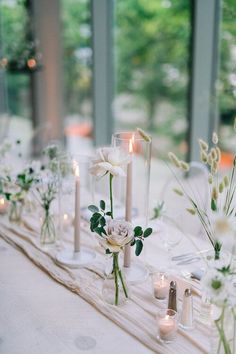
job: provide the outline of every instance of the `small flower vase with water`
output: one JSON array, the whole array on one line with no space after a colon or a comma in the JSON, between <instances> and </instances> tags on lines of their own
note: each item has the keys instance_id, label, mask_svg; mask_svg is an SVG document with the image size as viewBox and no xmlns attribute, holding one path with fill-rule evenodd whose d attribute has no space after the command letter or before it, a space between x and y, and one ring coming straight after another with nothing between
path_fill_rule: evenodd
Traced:
<instances>
[{"instance_id":1,"label":"small flower vase with water","mask_svg":"<svg viewBox=\"0 0 236 354\"><path fill-rule=\"evenodd\" d=\"M104 281L102 291L103 297L106 302L111 305L119 306L124 304L128 301L129 295L129 291L124 275L121 270L119 264L119 253L118 252L112 254L113 263L111 271L106 277Z\"/></svg>"},{"instance_id":2,"label":"small flower vase with water","mask_svg":"<svg viewBox=\"0 0 236 354\"><path fill-rule=\"evenodd\" d=\"M211 353L224 354L232 354L236 352L236 312L235 308L230 306L225 305L227 306L215 307L213 304L212 315L211 349Z\"/></svg>"},{"instance_id":3,"label":"small flower vase with water","mask_svg":"<svg viewBox=\"0 0 236 354\"><path fill-rule=\"evenodd\" d=\"M56 240L56 232L53 217L50 213L50 211L49 209L45 209L44 213L44 217L42 222L40 236L40 242L42 245L49 244L53 244Z\"/></svg>"},{"instance_id":4,"label":"small flower vase with water","mask_svg":"<svg viewBox=\"0 0 236 354\"><path fill-rule=\"evenodd\" d=\"M10 202L9 215L9 221L14 222L19 222L21 221L22 211L23 205L21 201L14 201L16 200Z\"/></svg>"}]
</instances>

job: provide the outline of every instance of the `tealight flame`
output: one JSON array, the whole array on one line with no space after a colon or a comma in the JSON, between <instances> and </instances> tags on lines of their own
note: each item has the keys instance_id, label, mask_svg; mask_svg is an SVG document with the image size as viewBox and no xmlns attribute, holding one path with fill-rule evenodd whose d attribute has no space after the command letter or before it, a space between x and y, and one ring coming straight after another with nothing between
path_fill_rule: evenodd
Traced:
<instances>
[{"instance_id":1,"label":"tealight flame","mask_svg":"<svg viewBox=\"0 0 236 354\"><path fill-rule=\"evenodd\" d=\"M5 199L4 198L0 198L0 205L4 205L5 203Z\"/></svg>"}]
</instances>

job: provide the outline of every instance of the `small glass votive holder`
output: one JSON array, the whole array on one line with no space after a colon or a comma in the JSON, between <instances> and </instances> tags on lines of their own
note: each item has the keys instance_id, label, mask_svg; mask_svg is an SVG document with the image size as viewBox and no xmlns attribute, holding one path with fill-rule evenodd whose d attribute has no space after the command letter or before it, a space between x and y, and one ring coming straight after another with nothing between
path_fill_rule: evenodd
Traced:
<instances>
[{"instance_id":1,"label":"small glass votive holder","mask_svg":"<svg viewBox=\"0 0 236 354\"><path fill-rule=\"evenodd\" d=\"M178 324L178 316L177 312L171 309L165 309L158 311L157 318L157 327L158 329L157 338L161 341L165 343L169 343L175 340L177 336Z\"/></svg>"},{"instance_id":2,"label":"small glass votive holder","mask_svg":"<svg viewBox=\"0 0 236 354\"><path fill-rule=\"evenodd\" d=\"M153 293L155 298L162 301L167 299L169 291L169 282L167 274L163 272L156 272L152 275Z\"/></svg>"}]
</instances>

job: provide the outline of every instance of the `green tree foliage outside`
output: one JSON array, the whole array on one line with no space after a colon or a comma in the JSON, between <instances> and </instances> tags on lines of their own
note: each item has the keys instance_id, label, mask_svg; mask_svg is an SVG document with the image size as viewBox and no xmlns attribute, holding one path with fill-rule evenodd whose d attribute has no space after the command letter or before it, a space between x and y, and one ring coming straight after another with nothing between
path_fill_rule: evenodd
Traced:
<instances>
[{"instance_id":1,"label":"green tree foliage outside","mask_svg":"<svg viewBox=\"0 0 236 354\"><path fill-rule=\"evenodd\" d=\"M154 136L166 136L177 146L185 139L187 127L186 117L188 93L191 27L190 14L191 0L115 0L114 40L115 47L116 91L116 96L127 95L131 106L144 111L143 128L152 131ZM62 41L64 66L64 87L66 114L91 115L91 111L83 110L84 102L91 102L92 59L91 40L91 17L89 0L61 0ZM221 29L221 60L219 80L219 102L222 115L226 122L236 111L236 28L235 24L236 10L236 0L223 0L223 19ZM9 2L5 0L1 2L2 26L4 32L2 36L3 52L10 60L19 60L27 54L27 45L24 41L24 30L27 25L27 17L24 11L23 0ZM26 115L22 98L29 93L29 81L27 75L9 73L8 79L11 114ZM173 109L165 114L161 122L159 122L158 108L165 102ZM121 123L120 127L133 128L129 120L125 123ZM173 128L177 122L185 122L181 129Z\"/></svg>"}]
</instances>

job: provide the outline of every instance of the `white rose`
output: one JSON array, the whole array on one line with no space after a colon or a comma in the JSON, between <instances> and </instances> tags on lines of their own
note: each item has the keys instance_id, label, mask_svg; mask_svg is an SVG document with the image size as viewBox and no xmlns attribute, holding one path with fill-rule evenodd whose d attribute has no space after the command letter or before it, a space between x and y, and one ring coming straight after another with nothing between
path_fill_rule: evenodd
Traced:
<instances>
[{"instance_id":1,"label":"white rose","mask_svg":"<svg viewBox=\"0 0 236 354\"><path fill-rule=\"evenodd\" d=\"M125 221L119 220L110 220L106 228L106 234L105 238L101 241L104 248L109 249L111 253L112 252L119 252L126 244L130 243L134 236L133 233L133 228L131 223Z\"/></svg>"},{"instance_id":2,"label":"white rose","mask_svg":"<svg viewBox=\"0 0 236 354\"><path fill-rule=\"evenodd\" d=\"M129 155L127 154L119 148L108 147L105 147L98 149L96 153L96 158L92 161L93 165L90 168L90 173L95 176L97 177L101 177L105 175L107 173L109 173L114 176L125 176L125 173L123 169L123 166L129 162Z\"/></svg>"}]
</instances>

